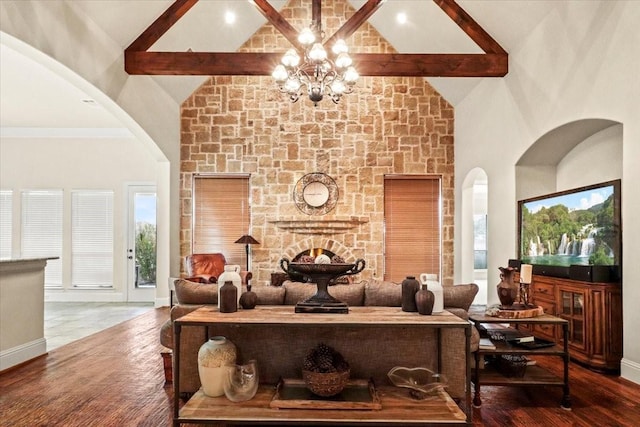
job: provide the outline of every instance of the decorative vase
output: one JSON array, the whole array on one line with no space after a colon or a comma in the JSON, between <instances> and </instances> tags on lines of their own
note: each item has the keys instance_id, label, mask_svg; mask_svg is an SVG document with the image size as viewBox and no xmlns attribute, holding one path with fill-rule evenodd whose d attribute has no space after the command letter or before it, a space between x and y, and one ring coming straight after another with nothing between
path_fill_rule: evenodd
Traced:
<instances>
[{"instance_id":1,"label":"decorative vase","mask_svg":"<svg viewBox=\"0 0 640 427\"><path fill-rule=\"evenodd\" d=\"M224 285L226 281L231 281L236 288L237 294L236 306L238 306L240 297L242 293L242 279L239 273L241 270L239 265L224 265L224 272L219 276L217 280L219 287L220 292L220 285ZM218 300L220 303L220 294L218 294Z\"/></svg>"},{"instance_id":2,"label":"decorative vase","mask_svg":"<svg viewBox=\"0 0 640 427\"><path fill-rule=\"evenodd\" d=\"M211 397L215 397L224 395L224 384L229 378L229 371L233 369L236 363L237 354L235 345L225 337L221 336L214 336L202 345L198 352L198 369L200 380L204 394Z\"/></svg>"},{"instance_id":3,"label":"decorative vase","mask_svg":"<svg viewBox=\"0 0 640 427\"><path fill-rule=\"evenodd\" d=\"M250 360L249 362L243 365L234 365L228 372L228 380L224 384L224 393L227 398L234 402L240 402L252 399L255 395L258 389L259 381L258 369L256 360Z\"/></svg>"},{"instance_id":4,"label":"decorative vase","mask_svg":"<svg viewBox=\"0 0 640 427\"><path fill-rule=\"evenodd\" d=\"M518 293L519 287L514 283L513 278L514 269L510 267L499 267L501 281L497 286L497 290L499 299L503 307L511 307L518 297Z\"/></svg>"},{"instance_id":5,"label":"decorative vase","mask_svg":"<svg viewBox=\"0 0 640 427\"><path fill-rule=\"evenodd\" d=\"M421 288L415 295L415 301L417 308L418 313L422 315L431 315L434 311L435 294L429 290L426 284L423 284Z\"/></svg>"},{"instance_id":6,"label":"decorative vase","mask_svg":"<svg viewBox=\"0 0 640 427\"><path fill-rule=\"evenodd\" d=\"M426 284L429 291L433 292L435 298L432 313L437 314L442 313L444 309L444 295L443 288L441 284L438 280L438 275L434 274L422 273L420 276L420 282L424 285Z\"/></svg>"},{"instance_id":7,"label":"decorative vase","mask_svg":"<svg viewBox=\"0 0 640 427\"><path fill-rule=\"evenodd\" d=\"M242 294L239 301L240 305L243 309L254 309L257 304L258 298L256 293L251 290L251 285L247 285L247 291Z\"/></svg>"},{"instance_id":8,"label":"decorative vase","mask_svg":"<svg viewBox=\"0 0 640 427\"><path fill-rule=\"evenodd\" d=\"M418 291L420 287L419 281L415 279L415 276L407 276L405 280L403 280L402 285L402 300L401 304L402 308L402 311L411 312L416 312L417 308L415 298L415 296Z\"/></svg>"},{"instance_id":9,"label":"decorative vase","mask_svg":"<svg viewBox=\"0 0 640 427\"><path fill-rule=\"evenodd\" d=\"M226 313L237 312L238 306L237 289L231 281L226 281L222 287L219 287L219 311L222 313Z\"/></svg>"}]
</instances>

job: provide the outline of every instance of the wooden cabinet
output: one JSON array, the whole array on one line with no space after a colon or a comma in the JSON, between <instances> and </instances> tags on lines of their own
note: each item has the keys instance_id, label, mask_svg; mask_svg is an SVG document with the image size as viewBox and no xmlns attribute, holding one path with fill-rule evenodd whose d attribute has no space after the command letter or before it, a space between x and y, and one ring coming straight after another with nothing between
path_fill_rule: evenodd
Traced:
<instances>
[{"instance_id":1,"label":"wooden cabinet","mask_svg":"<svg viewBox=\"0 0 640 427\"><path fill-rule=\"evenodd\" d=\"M617 283L596 283L534 275L531 287L532 302L544 308L545 313L560 317L569 322L569 336L568 340L570 355L573 360L580 362L593 369L603 371L619 372L622 353L622 302L621 285ZM529 329L540 338L558 341L562 340L561 330L554 325L529 325Z\"/></svg>"}]
</instances>

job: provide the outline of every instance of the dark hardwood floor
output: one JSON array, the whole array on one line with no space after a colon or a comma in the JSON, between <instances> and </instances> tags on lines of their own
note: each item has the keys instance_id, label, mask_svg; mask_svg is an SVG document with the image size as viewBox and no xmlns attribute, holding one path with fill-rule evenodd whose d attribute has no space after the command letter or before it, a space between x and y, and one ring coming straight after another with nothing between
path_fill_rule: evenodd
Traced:
<instances>
[{"instance_id":1,"label":"dark hardwood floor","mask_svg":"<svg viewBox=\"0 0 640 427\"><path fill-rule=\"evenodd\" d=\"M0 374L0 427L67 426L170 426L173 394L171 387L165 387L160 353L159 328L168 317L168 308L153 310L134 319L52 351L47 355L19 367ZM573 406L571 411L560 409L561 389L557 387L517 388L511 387L482 387L483 406L473 410L474 426L640 426L640 386L615 376L599 374L572 363L570 367L571 394ZM563 369L559 358L539 358L537 362L560 375Z\"/></svg>"}]
</instances>

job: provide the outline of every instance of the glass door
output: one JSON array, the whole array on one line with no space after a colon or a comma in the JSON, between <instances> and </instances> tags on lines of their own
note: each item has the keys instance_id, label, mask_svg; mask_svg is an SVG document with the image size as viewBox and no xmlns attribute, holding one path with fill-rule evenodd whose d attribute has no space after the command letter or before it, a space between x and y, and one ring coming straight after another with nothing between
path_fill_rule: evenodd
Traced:
<instances>
[{"instance_id":1,"label":"glass door","mask_svg":"<svg viewBox=\"0 0 640 427\"><path fill-rule=\"evenodd\" d=\"M127 302L153 302L156 294L156 261L157 257L156 236L156 187L151 185L130 185L128 191L128 234L127 259Z\"/></svg>"}]
</instances>

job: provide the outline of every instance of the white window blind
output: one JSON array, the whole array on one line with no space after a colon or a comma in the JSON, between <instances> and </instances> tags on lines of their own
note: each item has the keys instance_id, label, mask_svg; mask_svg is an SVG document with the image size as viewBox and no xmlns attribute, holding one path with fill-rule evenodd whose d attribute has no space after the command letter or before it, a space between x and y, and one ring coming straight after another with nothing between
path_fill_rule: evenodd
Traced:
<instances>
[{"instance_id":1,"label":"white window blind","mask_svg":"<svg viewBox=\"0 0 640 427\"><path fill-rule=\"evenodd\" d=\"M12 212L13 206L12 202L13 194L12 190L1 190L0 193L0 258L10 258L12 254Z\"/></svg>"},{"instance_id":2,"label":"white window blind","mask_svg":"<svg viewBox=\"0 0 640 427\"><path fill-rule=\"evenodd\" d=\"M59 259L47 261L45 272L45 288L62 287L62 267L63 221L63 190L29 190L22 192L21 251L21 257L48 257L52 256L59 257Z\"/></svg>"},{"instance_id":3,"label":"white window blind","mask_svg":"<svg viewBox=\"0 0 640 427\"><path fill-rule=\"evenodd\" d=\"M75 287L113 287L113 192L107 191L73 191L71 195L71 241L71 284Z\"/></svg>"}]
</instances>

